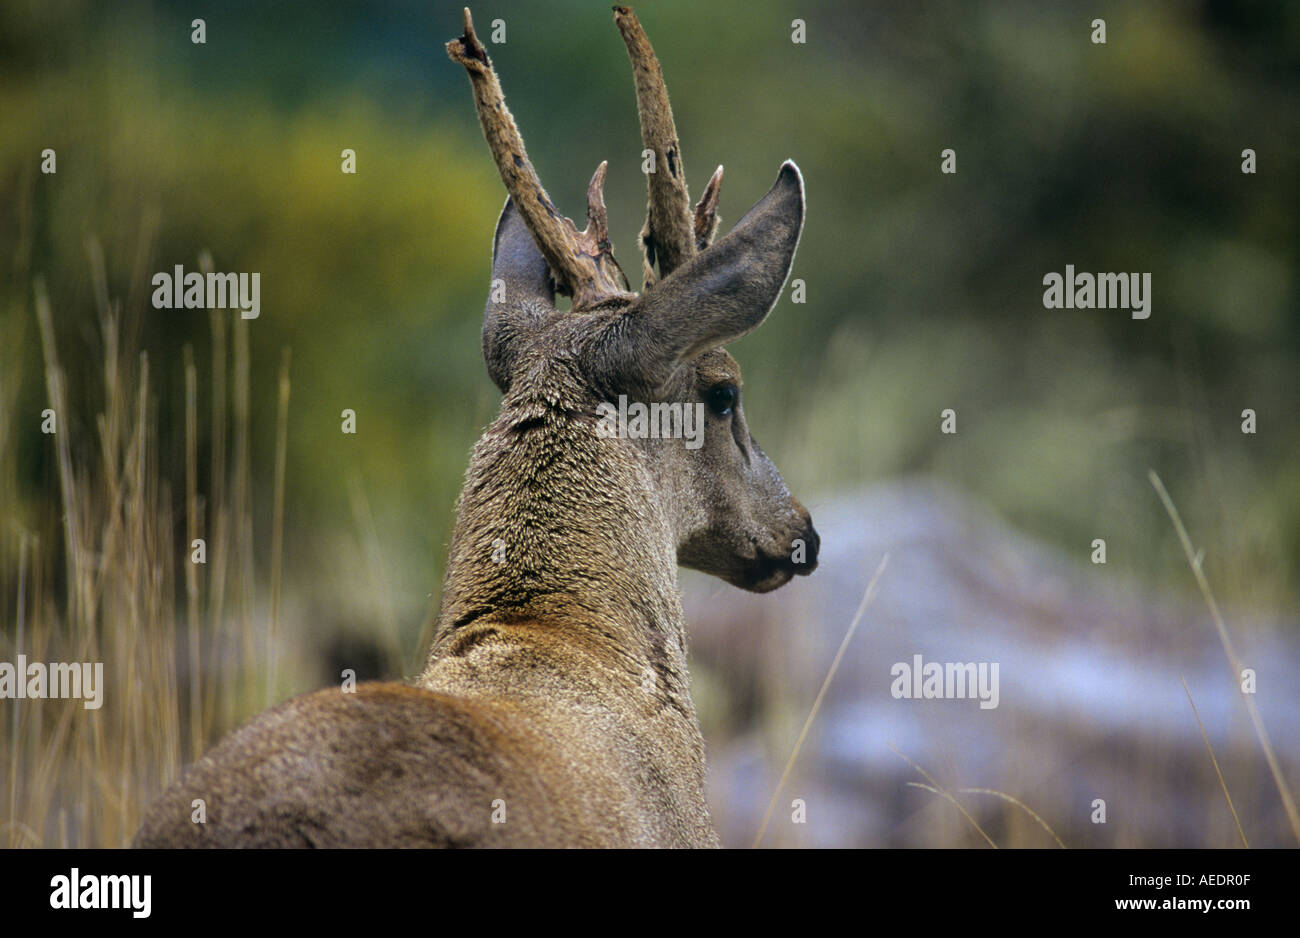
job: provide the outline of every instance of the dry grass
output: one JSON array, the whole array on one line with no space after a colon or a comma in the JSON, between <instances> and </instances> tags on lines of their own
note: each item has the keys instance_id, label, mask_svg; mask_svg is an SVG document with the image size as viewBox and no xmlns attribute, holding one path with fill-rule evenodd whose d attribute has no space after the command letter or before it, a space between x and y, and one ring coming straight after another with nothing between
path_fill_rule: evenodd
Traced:
<instances>
[{"instance_id":1,"label":"dry grass","mask_svg":"<svg viewBox=\"0 0 1300 938\"><path fill-rule=\"evenodd\" d=\"M920 774L925 778L928 784L913 782L906 783L911 787L916 787L930 792L951 803L976 831L992 848L997 850L998 846L978 822L956 798L936 781L933 776L912 759L891 744L890 748L913 767Z\"/></svg>"},{"instance_id":2,"label":"dry grass","mask_svg":"<svg viewBox=\"0 0 1300 938\"><path fill-rule=\"evenodd\" d=\"M1213 766L1219 783L1243 846L1249 848L1249 843L1242 827L1238 813L1234 805L1207 731L1201 718L1186 682L1183 676L1182 683Z\"/></svg>"},{"instance_id":3,"label":"dry grass","mask_svg":"<svg viewBox=\"0 0 1300 938\"><path fill-rule=\"evenodd\" d=\"M198 369L188 346L182 364L185 382L183 488L171 484L159 449L158 408L149 358L126 347L122 304L109 298L99 248L90 245L98 333L103 349L102 389L94 421L77 421L58 344L76 333L55 314L42 281L34 284L34 304L44 356L48 406L56 412L57 432L44 438L52 449L58 485L36 532L18 521L16 468L5 458L0 491L14 510L6 512L4 557L17 557L17 580L6 593L6 617L14 614L14 628L0 631L0 661L103 662L102 708L91 711L79 700L9 701L0 823L0 844L11 847L121 847L129 842L149 801L186 763L274 697L289 391L288 351L280 373L269 614L259 605L250 478L249 323L213 311L208 493L199 491L200 418ZM8 379L0 387L5 429L31 424L31 415L13 414L14 387ZM196 537L206 540L206 565L189 562ZM178 575L184 579L184 610L176 602ZM80 429L88 422L95 428L93 443ZM233 457L227 457L227 429L232 429Z\"/></svg>"},{"instance_id":4,"label":"dry grass","mask_svg":"<svg viewBox=\"0 0 1300 938\"><path fill-rule=\"evenodd\" d=\"M1201 554L1195 551L1177 508L1158 475L1152 469L1149 473L1149 478L1174 526L1197 584L1210 611L1232 672L1232 681L1241 681L1245 669L1234 648L1216 598L1204 573ZM1277 756L1252 694L1242 693L1242 697L1280 797L1293 835L1300 844L1300 814L1285 779ZM1214 759L1216 772L1219 764Z\"/></svg>"}]
</instances>

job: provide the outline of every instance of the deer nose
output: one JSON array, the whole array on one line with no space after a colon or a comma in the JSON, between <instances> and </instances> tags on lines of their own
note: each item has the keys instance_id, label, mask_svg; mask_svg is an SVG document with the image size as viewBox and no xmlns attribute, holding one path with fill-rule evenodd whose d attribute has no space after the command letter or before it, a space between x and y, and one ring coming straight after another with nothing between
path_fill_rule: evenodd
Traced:
<instances>
[{"instance_id":1,"label":"deer nose","mask_svg":"<svg viewBox=\"0 0 1300 938\"><path fill-rule=\"evenodd\" d=\"M803 537L806 547L806 562L797 566L795 572L799 575L807 575L813 572L817 567L820 544L820 537L809 516L807 523L807 527Z\"/></svg>"}]
</instances>

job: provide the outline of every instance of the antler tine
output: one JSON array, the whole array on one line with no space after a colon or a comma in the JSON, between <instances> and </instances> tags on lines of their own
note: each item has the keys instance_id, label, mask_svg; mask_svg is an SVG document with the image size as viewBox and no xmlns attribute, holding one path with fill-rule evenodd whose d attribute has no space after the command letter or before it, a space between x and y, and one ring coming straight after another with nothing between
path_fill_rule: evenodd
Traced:
<instances>
[{"instance_id":1,"label":"antler tine","mask_svg":"<svg viewBox=\"0 0 1300 938\"><path fill-rule=\"evenodd\" d=\"M548 263L560 293L572 296L575 311L634 296L626 291L626 278L613 256L608 237L601 189L604 177L603 164L593 179L587 196L590 222L586 231L578 232L570 219L563 218L552 203L528 157L520 133L504 100L502 89L483 45L475 34L469 8L464 9L464 35L447 43L449 57L466 68L483 132L505 186Z\"/></svg>"},{"instance_id":2,"label":"antler tine","mask_svg":"<svg viewBox=\"0 0 1300 938\"><path fill-rule=\"evenodd\" d=\"M608 246L608 217L603 195L603 189L607 168L607 161L602 161L597 168L589 184L587 195L587 213L588 225L583 234L588 234L599 245Z\"/></svg>"},{"instance_id":3,"label":"antler tine","mask_svg":"<svg viewBox=\"0 0 1300 938\"><path fill-rule=\"evenodd\" d=\"M720 164L711 177L700 200L694 209L694 230L696 251L702 251L710 245L718 226L718 217L717 213L721 184L723 176L723 168Z\"/></svg>"},{"instance_id":4,"label":"antler tine","mask_svg":"<svg viewBox=\"0 0 1300 938\"><path fill-rule=\"evenodd\" d=\"M648 196L647 219L641 233L646 287L655 282L654 265L657 260L661 276L665 276L696 253L696 238L680 147L661 68L641 25L630 7L614 6L614 18L626 45L633 68L643 145L654 153L654 172L647 174Z\"/></svg>"}]
</instances>

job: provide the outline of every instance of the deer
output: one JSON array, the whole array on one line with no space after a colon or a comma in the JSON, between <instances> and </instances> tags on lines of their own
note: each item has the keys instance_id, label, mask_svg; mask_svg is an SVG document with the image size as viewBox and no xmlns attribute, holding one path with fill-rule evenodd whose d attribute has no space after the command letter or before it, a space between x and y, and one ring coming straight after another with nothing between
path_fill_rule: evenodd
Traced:
<instances>
[{"instance_id":1,"label":"deer","mask_svg":"<svg viewBox=\"0 0 1300 938\"><path fill-rule=\"evenodd\" d=\"M820 542L809 511L795 499L745 423L740 366L723 347L759 327L782 295L803 227L805 198L800 170L787 160L772 187L722 238L715 240L721 166L692 209L679 143L659 61L631 8L613 8L632 65L643 143L655 156L641 241L644 289L634 294L612 252L602 188L608 163L600 163L587 190L587 227L582 231L555 209L530 161L492 65L465 9L463 35L447 44L449 58L466 69L484 136L508 194L493 237L492 292L485 309L481 348L489 376L503 396L498 414L474 447L457 507L436 628L424 670L411 683L367 682L300 695L256 717L203 756L152 804L133 843L142 847L719 847L707 802L704 742L691 694L678 567L697 569L746 590L765 593L815 569ZM598 433L597 408L615 397L704 408L703 444L689 451L681 439ZM192 821L198 798L205 804L205 823Z\"/></svg>"}]
</instances>

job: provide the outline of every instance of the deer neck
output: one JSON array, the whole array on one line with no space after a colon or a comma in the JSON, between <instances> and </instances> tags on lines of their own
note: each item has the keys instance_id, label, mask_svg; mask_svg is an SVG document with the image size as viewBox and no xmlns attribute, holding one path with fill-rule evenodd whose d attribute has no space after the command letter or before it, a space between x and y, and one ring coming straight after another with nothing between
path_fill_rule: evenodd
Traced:
<instances>
[{"instance_id":1,"label":"deer neck","mask_svg":"<svg viewBox=\"0 0 1300 938\"><path fill-rule=\"evenodd\" d=\"M601 438L595 431L595 403L583 390L547 382L545 392L513 391L504 399L501 413L475 447L457 511L437 631L424 679L432 679L440 662L480 622L507 629L518 622L521 632L551 647L573 649L572 667L599 671L598 686L633 695L650 692L679 713L698 735L687 675L684 624L677 581L676 540L666 501L657 494L640 450L627 440Z\"/></svg>"}]
</instances>

